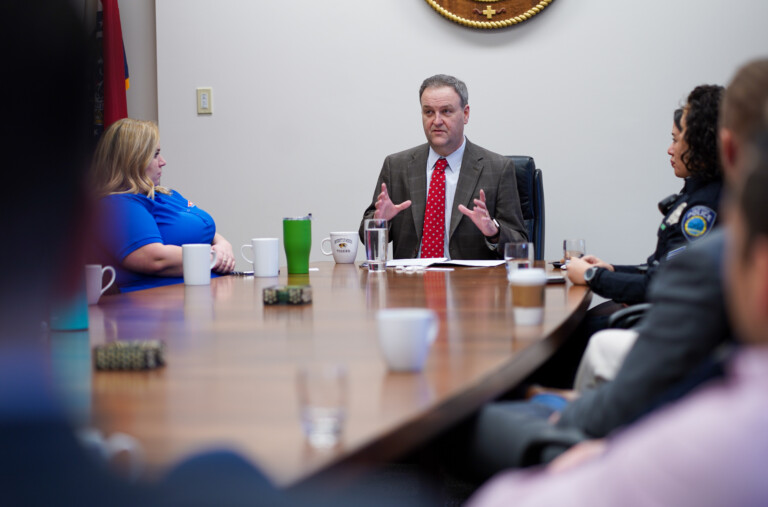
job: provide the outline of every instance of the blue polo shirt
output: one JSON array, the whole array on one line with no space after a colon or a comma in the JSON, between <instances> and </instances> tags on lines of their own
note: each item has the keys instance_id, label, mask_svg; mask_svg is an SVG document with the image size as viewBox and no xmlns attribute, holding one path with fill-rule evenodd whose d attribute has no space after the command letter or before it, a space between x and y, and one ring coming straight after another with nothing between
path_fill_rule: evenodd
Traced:
<instances>
[{"instance_id":1,"label":"blue polo shirt","mask_svg":"<svg viewBox=\"0 0 768 507\"><path fill-rule=\"evenodd\" d=\"M122 267L123 260L132 252L148 244L155 243L180 246L187 243L211 243L216 232L215 223L211 215L196 206L174 190L170 195L155 193L154 200L140 194L116 194L105 197L100 201L101 221L101 243L107 258L102 262L112 265L117 271L117 283L122 292L126 292L183 282L183 277L167 277L148 275L127 270Z\"/></svg>"}]
</instances>

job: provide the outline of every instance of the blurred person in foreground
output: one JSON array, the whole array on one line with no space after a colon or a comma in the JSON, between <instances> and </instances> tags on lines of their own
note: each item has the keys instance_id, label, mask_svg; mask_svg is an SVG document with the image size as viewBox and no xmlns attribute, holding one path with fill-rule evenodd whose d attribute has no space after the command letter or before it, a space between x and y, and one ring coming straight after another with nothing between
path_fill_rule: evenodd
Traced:
<instances>
[{"instance_id":1,"label":"blurred person in foreground","mask_svg":"<svg viewBox=\"0 0 768 507\"><path fill-rule=\"evenodd\" d=\"M158 126L153 122L124 118L113 123L101 136L93 160L93 182L99 202L100 225L98 238L100 263L117 267L117 284L122 292L126 292L183 282L182 273L182 244L208 243L216 253L216 261L212 269L214 273L225 274L232 272L235 266L235 260L231 244L216 230L215 222L210 215L177 192L160 186L165 160L161 153Z\"/></svg>"},{"instance_id":2,"label":"blurred person in foreground","mask_svg":"<svg viewBox=\"0 0 768 507\"><path fill-rule=\"evenodd\" d=\"M728 309L741 345L727 363L725 377L706 384L686 398L606 441L590 441L578 445L559 457L544 471L503 473L483 487L469 503L472 507L548 505L598 505L755 506L768 504L768 484L765 480L764 464L768 449L768 409L765 404L765 392L768 385L768 202L768 132L762 132L754 152L750 150L744 181L729 188L731 201L725 203L728 223L725 264L725 277Z\"/></svg>"},{"instance_id":3,"label":"blurred person in foreground","mask_svg":"<svg viewBox=\"0 0 768 507\"><path fill-rule=\"evenodd\" d=\"M10 99L4 111L6 120L0 126L10 169L3 178L15 190L0 200L0 214L4 221L4 232L17 244L26 246L21 257L19 248L3 248L0 259L3 280L0 298L0 505L124 506L179 505L281 505L282 501L261 474L239 457L227 452L209 453L184 462L157 483L130 483L112 472L103 460L83 448L51 388L50 337L41 329L52 300L73 295L84 276L86 239L93 208L85 185L90 151L89 82L91 74L90 47L77 17L68 3L57 0L5 0L0 6L0 47L17 48L6 53L3 64L8 76L24 76L23 86L17 88L12 80L3 80L0 88Z\"/></svg>"}]
</instances>

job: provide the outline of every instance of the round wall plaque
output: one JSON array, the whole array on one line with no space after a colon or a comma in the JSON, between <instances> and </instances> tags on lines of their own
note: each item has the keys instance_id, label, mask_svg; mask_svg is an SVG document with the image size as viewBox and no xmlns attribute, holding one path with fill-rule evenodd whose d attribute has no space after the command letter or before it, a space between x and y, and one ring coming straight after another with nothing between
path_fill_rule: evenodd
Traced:
<instances>
[{"instance_id":1,"label":"round wall plaque","mask_svg":"<svg viewBox=\"0 0 768 507\"><path fill-rule=\"evenodd\" d=\"M437 12L450 20L463 25L475 28L491 29L507 27L527 20L540 12L554 0L426 0Z\"/></svg>"}]
</instances>

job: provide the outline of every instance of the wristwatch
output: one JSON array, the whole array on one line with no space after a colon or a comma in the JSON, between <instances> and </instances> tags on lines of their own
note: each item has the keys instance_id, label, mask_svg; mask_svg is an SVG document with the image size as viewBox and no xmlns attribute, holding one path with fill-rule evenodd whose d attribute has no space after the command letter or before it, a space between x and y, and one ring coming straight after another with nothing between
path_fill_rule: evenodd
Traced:
<instances>
[{"instance_id":1,"label":"wristwatch","mask_svg":"<svg viewBox=\"0 0 768 507\"><path fill-rule=\"evenodd\" d=\"M595 276L597 272L598 268L598 266L593 266L589 268L584 272L584 280L587 285L589 285L592 280Z\"/></svg>"},{"instance_id":2,"label":"wristwatch","mask_svg":"<svg viewBox=\"0 0 768 507\"><path fill-rule=\"evenodd\" d=\"M491 218L491 221L494 223L497 228L497 232L494 236L488 237L488 240L497 239L497 241L500 237L500 232L501 230L499 222L494 218Z\"/></svg>"}]
</instances>

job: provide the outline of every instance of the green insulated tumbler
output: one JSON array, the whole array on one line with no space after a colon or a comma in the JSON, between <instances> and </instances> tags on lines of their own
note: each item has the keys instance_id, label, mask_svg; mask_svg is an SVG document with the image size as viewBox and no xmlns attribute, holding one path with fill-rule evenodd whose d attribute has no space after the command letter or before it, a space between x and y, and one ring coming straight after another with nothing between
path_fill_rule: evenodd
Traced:
<instances>
[{"instance_id":1,"label":"green insulated tumbler","mask_svg":"<svg viewBox=\"0 0 768 507\"><path fill-rule=\"evenodd\" d=\"M284 246L287 262L288 274L307 274L309 271L309 259L311 244L311 214L303 217L287 218L283 218L283 232Z\"/></svg>"}]
</instances>

